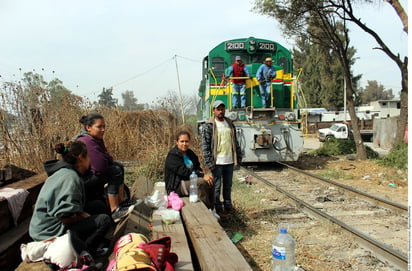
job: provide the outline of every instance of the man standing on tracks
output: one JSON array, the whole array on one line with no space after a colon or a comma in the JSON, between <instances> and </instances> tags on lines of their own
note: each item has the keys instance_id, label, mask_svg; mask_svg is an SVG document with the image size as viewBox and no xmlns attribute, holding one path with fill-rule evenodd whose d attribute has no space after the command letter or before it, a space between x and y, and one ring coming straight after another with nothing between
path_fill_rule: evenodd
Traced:
<instances>
[{"instance_id":1,"label":"man standing on tracks","mask_svg":"<svg viewBox=\"0 0 412 271\"><path fill-rule=\"evenodd\" d=\"M232 93L232 108L239 108L239 96L240 98L240 108L245 108L246 106L246 79L244 78L242 79L232 79L233 84ZM243 62L240 56L236 56L235 59L235 63L230 66L225 77L228 78L232 75L236 78L241 77L247 77L251 78L249 72L247 68Z\"/></svg>"},{"instance_id":2,"label":"man standing on tracks","mask_svg":"<svg viewBox=\"0 0 412 271\"><path fill-rule=\"evenodd\" d=\"M267 106L268 98L271 91L271 83L272 79L276 77L276 71L274 67L272 65L272 59L271 57L267 57L264 62L258 69L256 75L256 77L259 82L260 93L262 104L262 108L268 107Z\"/></svg>"},{"instance_id":3,"label":"man standing on tracks","mask_svg":"<svg viewBox=\"0 0 412 271\"><path fill-rule=\"evenodd\" d=\"M216 100L213 104L213 116L205 123L202 133L202 142L201 146L204 158L204 162L207 168L211 170L214 178L215 192L215 210L220 215L230 213L233 209L231 197L233 171L235 166L240 164L241 160L241 150L236 137L236 130L231 120L225 117L225 104L220 100ZM221 201L220 196L222 185L223 187L223 204Z\"/></svg>"}]
</instances>

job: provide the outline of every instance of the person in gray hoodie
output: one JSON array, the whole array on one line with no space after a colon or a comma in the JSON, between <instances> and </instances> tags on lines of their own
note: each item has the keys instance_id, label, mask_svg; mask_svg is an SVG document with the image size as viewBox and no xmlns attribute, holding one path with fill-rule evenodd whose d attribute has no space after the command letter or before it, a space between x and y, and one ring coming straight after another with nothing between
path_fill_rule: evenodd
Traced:
<instances>
[{"instance_id":1,"label":"person in gray hoodie","mask_svg":"<svg viewBox=\"0 0 412 271\"><path fill-rule=\"evenodd\" d=\"M100 202L86 204L84 185L81 175L88 169L90 161L85 143L79 142L71 142L66 145L62 143L56 144L55 148L56 152L62 155L63 160L53 160L47 161L44 165L48 177L41 189L37 199L29 227L29 234L32 239L36 241L42 241L61 236L70 230L72 241L74 248L79 255L85 250L92 254L96 253L97 247L111 225L112 222L108 214L103 213L99 213L99 209L104 211L104 207L96 208Z\"/></svg>"}]
</instances>

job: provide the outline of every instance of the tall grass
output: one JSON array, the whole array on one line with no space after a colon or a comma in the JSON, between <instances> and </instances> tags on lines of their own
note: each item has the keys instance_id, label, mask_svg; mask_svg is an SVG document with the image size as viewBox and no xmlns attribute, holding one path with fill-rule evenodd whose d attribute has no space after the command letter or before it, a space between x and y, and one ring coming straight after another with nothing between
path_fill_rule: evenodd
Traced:
<instances>
[{"instance_id":1,"label":"tall grass","mask_svg":"<svg viewBox=\"0 0 412 271\"><path fill-rule=\"evenodd\" d=\"M172 146L177 128L176 116L164 111L121 111L115 108L108 108L73 95L69 92L59 96L54 95L49 89L39 86L30 86L18 84L8 83L3 85L3 89L0 96L0 144L2 142L0 167L10 164L40 173L43 169L43 161L57 158L53 148L56 143L67 142L81 130L80 117L94 111L100 113L105 117L106 124L105 143L109 151L116 160L137 160L143 165L151 165L148 177L160 175L163 168L164 159L168 150Z\"/></svg>"}]
</instances>

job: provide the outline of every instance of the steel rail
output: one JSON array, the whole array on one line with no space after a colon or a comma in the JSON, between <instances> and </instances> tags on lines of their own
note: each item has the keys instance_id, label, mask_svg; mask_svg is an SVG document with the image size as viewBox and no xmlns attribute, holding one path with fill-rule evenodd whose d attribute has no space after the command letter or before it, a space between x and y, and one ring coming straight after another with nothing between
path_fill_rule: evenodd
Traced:
<instances>
[{"instance_id":1,"label":"steel rail","mask_svg":"<svg viewBox=\"0 0 412 271\"><path fill-rule=\"evenodd\" d=\"M274 184L243 167L240 167L244 170L249 174L271 187L295 201L302 210L317 218L321 219L328 222L332 222L348 232L355 237L359 245L360 245L371 251L372 253L385 259L390 263L403 270L408 270L408 256L403 254L402 253L371 237L357 230L356 229L318 209L312 205L298 198L294 195Z\"/></svg>"},{"instance_id":2,"label":"steel rail","mask_svg":"<svg viewBox=\"0 0 412 271\"><path fill-rule=\"evenodd\" d=\"M312 177L344 189L349 191L353 193L361 195L367 198L380 205L388 206L389 207L396 210L403 212L403 213L408 212L408 206L379 197L354 188L354 187L339 183L329 179L311 173L281 162L276 162L279 164L286 167L305 175Z\"/></svg>"}]
</instances>

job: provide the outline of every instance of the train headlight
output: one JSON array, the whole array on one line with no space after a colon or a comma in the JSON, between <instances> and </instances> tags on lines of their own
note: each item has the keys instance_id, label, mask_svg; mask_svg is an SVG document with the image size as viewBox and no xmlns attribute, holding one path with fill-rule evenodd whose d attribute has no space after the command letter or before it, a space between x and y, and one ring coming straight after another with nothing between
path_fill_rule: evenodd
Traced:
<instances>
[{"instance_id":1,"label":"train headlight","mask_svg":"<svg viewBox=\"0 0 412 271\"><path fill-rule=\"evenodd\" d=\"M229 112L231 113L227 114L227 116L230 120L235 121L237 119L238 115L238 113L236 112Z\"/></svg>"},{"instance_id":2,"label":"train headlight","mask_svg":"<svg viewBox=\"0 0 412 271\"><path fill-rule=\"evenodd\" d=\"M286 117L287 119L287 120L291 121L296 120L295 114L293 112L289 112Z\"/></svg>"}]
</instances>

